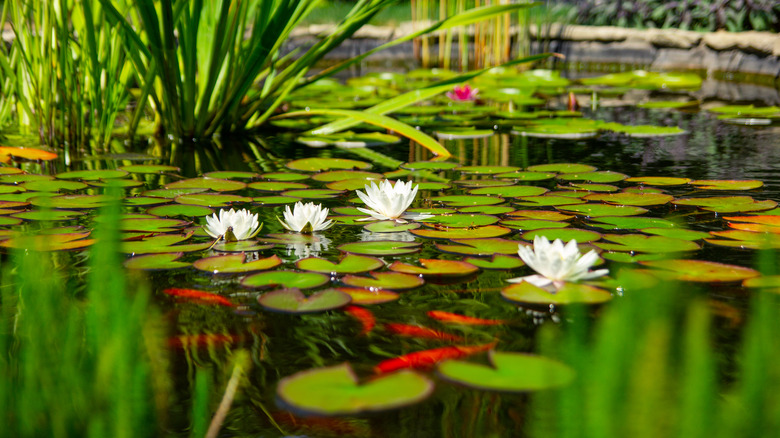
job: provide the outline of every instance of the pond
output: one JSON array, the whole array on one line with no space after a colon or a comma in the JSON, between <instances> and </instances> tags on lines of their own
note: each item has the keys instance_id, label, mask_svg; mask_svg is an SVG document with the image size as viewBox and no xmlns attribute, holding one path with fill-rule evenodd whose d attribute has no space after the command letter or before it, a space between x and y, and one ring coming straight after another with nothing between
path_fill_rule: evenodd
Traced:
<instances>
[{"instance_id":1,"label":"pond","mask_svg":"<svg viewBox=\"0 0 780 438\"><path fill-rule=\"evenodd\" d=\"M671 279L702 287L716 319L713 329L723 369L719 379L729 380L752 287L776 284L754 270L757 248L780 246L776 201L780 198L778 109L694 102L689 95L698 82L690 75L623 74L574 84L548 71L529 71L519 76L499 73L472 81L479 94L437 98L396 112L396 118L437 136L453 157L437 161L427 149L386 133L316 137L300 134L334 118L277 119L275 131L247 141L225 139L182 154L176 162L148 157L154 145L114 160L84 159L66 171L53 164L39 177L2 167L1 201L5 248L26 248L34 245L13 233L40 229L39 219L52 220L45 242L58 258L75 283L84 272L83 256L98 208L110 202L99 187L117 180L124 186L121 253L132 280L150 285L168 361L167 371L176 405L165 420L166 434L187 435L197 376L209 372L212 412L216 408L242 350L244 375L223 425L223 436L355 436L390 437L441 436L524 436L531 392L569 385L575 372L561 361L536 355L540 327L567 325L566 309L574 302L584 303L590 316L631 293L645 293ZM578 241L581 254L593 249L604 259L594 269L609 269L609 275L552 292L507 280L535 273L518 257L518 246L531 246L536 236ZM418 71L410 76L368 75L290 98L292 108L362 108L438 77L442 72ZM419 188L408 212L432 214L431 218L403 222L370 221L356 192L382 180L414 182ZM237 242L216 242L204 230L205 217L228 208L247 208L263 224L257 236ZM328 207L332 227L309 234L286 231L279 218L298 200Z\"/></svg>"}]
</instances>

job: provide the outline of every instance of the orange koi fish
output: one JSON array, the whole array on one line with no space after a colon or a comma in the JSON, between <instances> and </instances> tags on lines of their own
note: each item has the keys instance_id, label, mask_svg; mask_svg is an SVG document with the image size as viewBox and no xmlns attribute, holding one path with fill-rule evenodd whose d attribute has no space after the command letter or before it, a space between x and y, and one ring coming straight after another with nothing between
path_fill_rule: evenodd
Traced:
<instances>
[{"instance_id":1,"label":"orange koi fish","mask_svg":"<svg viewBox=\"0 0 780 438\"><path fill-rule=\"evenodd\" d=\"M425 327L414 325L395 323L384 324L384 328L391 333L409 337L415 337L429 339L435 339L447 341L459 342L463 340L460 336L447 333Z\"/></svg>"},{"instance_id":2,"label":"orange koi fish","mask_svg":"<svg viewBox=\"0 0 780 438\"><path fill-rule=\"evenodd\" d=\"M347 305L344 309L347 313L358 320L362 324L363 329L359 335L365 335L373 329L375 325L375 319L373 313L369 310L363 307L352 305Z\"/></svg>"},{"instance_id":3,"label":"orange koi fish","mask_svg":"<svg viewBox=\"0 0 780 438\"><path fill-rule=\"evenodd\" d=\"M443 311L434 310L427 312L427 315L432 318L445 323L461 324L466 325L501 325L507 322L503 320L485 319L467 316Z\"/></svg>"},{"instance_id":4,"label":"orange koi fish","mask_svg":"<svg viewBox=\"0 0 780 438\"><path fill-rule=\"evenodd\" d=\"M380 362L374 369L375 374L380 374L408 368L417 369L429 369L439 362L448 359L457 359L480 352L489 350L495 346L497 342L492 343L472 346L450 346L426 350L415 352Z\"/></svg>"},{"instance_id":5,"label":"orange koi fish","mask_svg":"<svg viewBox=\"0 0 780 438\"><path fill-rule=\"evenodd\" d=\"M169 288L162 291L165 294L179 298L191 300L208 304L216 304L230 307L234 307L236 305L227 298L217 294L192 289L176 288Z\"/></svg>"}]
</instances>

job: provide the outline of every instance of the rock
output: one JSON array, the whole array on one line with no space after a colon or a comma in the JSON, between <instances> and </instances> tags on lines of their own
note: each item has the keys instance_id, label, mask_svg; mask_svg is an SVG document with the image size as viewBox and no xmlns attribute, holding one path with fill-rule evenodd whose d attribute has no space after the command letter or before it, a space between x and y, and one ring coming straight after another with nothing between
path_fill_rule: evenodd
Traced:
<instances>
[{"instance_id":1,"label":"rock","mask_svg":"<svg viewBox=\"0 0 780 438\"><path fill-rule=\"evenodd\" d=\"M780 37L776 34L768 32L759 32L753 31L733 33L722 31L705 34L702 39L702 42L709 47L719 51L723 51L737 48L743 51L765 55L771 55L780 50Z\"/></svg>"}]
</instances>

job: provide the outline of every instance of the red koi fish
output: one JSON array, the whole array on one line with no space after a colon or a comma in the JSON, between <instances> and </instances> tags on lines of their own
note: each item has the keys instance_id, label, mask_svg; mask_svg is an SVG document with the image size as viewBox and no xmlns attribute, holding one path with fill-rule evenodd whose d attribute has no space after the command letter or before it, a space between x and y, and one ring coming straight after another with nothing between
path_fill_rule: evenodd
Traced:
<instances>
[{"instance_id":1,"label":"red koi fish","mask_svg":"<svg viewBox=\"0 0 780 438\"><path fill-rule=\"evenodd\" d=\"M413 325L396 323L388 323L383 326L389 332L403 336L430 339L435 339L447 341L459 342L463 340L460 336L443 332L425 327Z\"/></svg>"},{"instance_id":2,"label":"red koi fish","mask_svg":"<svg viewBox=\"0 0 780 438\"><path fill-rule=\"evenodd\" d=\"M194 346L197 347L206 347L210 345L216 346L228 343L237 343L242 341L245 336L238 334L225 334L213 333L211 334L206 334L188 335L176 336L168 338L167 342L168 348L186 348Z\"/></svg>"},{"instance_id":3,"label":"red koi fish","mask_svg":"<svg viewBox=\"0 0 780 438\"><path fill-rule=\"evenodd\" d=\"M234 307L236 305L227 298L217 294L192 289L176 288L170 288L163 290L165 294L176 297L208 304L216 304L230 307Z\"/></svg>"},{"instance_id":4,"label":"red koi fish","mask_svg":"<svg viewBox=\"0 0 780 438\"><path fill-rule=\"evenodd\" d=\"M359 335L365 335L373 329L375 325L375 319L373 313L369 310L363 307L352 305L347 305L344 309L347 313L358 320L362 324L363 329Z\"/></svg>"},{"instance_id":5,"label":"red koi fish","mask_svg":"<svg viewBox=\"0 0 780 438\"><path fill-rule=\"evenodd\" d=\"M449 323L467 325L501 325L507 322L503 320L485 319L467 316L443 311L433 310L426 313L428 316L444 323Z\"/></svg>"},{"instance_id":6,"label":"red koi fish","mask_svg":"<svg viewBox=\"0 0 780 438\"><path fill-rule=\"evenodd\" d=\"M489 350L495 346L497 342L492 343L472 346L451 346L415 352L380 362L374 369L375 374L380 374L408 368L417 369L429 369L439 362L448 359L457 359L480 352Z\"/></svg>"}]
</instances>

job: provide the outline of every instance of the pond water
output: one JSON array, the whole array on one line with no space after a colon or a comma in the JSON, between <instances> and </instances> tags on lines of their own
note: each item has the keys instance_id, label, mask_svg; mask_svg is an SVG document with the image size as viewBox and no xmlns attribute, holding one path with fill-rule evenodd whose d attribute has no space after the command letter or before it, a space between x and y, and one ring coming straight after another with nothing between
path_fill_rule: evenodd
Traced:
<instances>
[{"instance_id":1,"label":"pond water","mask_svg":"<svg viewBox=\"0 0 780 438\"><path fill-rule=\"evenodd\" d=\"M150 280L167 329L172 373L181 411L171 413L167 428L172 435L185 434L195 369L211 369L222 383L230 371L232 355L239 349L248 350L252 365L224 424L223 436L291 436L452 437L523 436L528 394L508 386L486 391L457 372L439 371L432 361L449 357L487 364L486 351L533 353L537 330L543 324L561 324L560 295L508 289L507 279L534 273L517 258L517 244L530 244L535 234L579 240L582 252L597 248L613 278L623 268L648 268L667 276L696 275L696 266L683 266L678 272L656 260L681 259L754 267L755 248L777 229L775 202L780 199L780 130L770 116L768 126L744 126L719 119L713 103L679 109L638 108L636 102L686 100L686 91L605 93L590 107L594 95L580 90L576 95L585 118L629 125L650 125L682 128L676 135L634 135L587 126L575 132L585 138L565 138L570 132L529 127L522 118L492 116L504 106L478 114L467 107L453 112L445 99L429 132L465 125L492 131L478 138L441 140L453 156L448 160L396 167L397 163L420 163L433 157L425 148L404 142L361 148L313 148L296 143L296 133L266 135L247 141L224 140L166 160L78 161L72 170L125 168L130 173L58 174L56 182L116 177L141 183L140 187L126 189L126 214L149 215L125 218L127 267ZM413 181L422 185L411 210L436 214L432 220L395 231L390 224L375 229L363 221L355 191L368 183L367 178ZM246 251L215 246L201 227L205 214L220 210L206 194L213 191L235 197L234 206L259 214L263 228ZM400 387L398 400L383 400L342 383L303 382L330 392L319 402L313 393L278 393L279 381L299 373L347 363L361 379L391 377L387 385ZM748 269L720 285L704 281L717 318L715 328L721 349L729 351L740 330L747 303L746 290L738 281L758 275ZM298 198L330 208L334 227L308 236L286 232L277 219ZM309 295L330 288L340 289L331 310L296 314L294 297L286 295L276 304L257 299L294 281ZM86 211L85 215L56 222L58 226L92 226L91 211L75 198L52 202L31 195L32 211L49 206L62 211ZM597 281L571 298L596 303L621 298L621 280ZM383 406L405 406L380 414L310 417L311 412L327 412L351 397L359 401L347 409L384 411ZM558 385L567 380L566 369L557 370L558 363L544 365L552 374L528 383L526 389ZM546 110L566 111L568 96L535 89L547 97ZM180 236L181 249L148 241L163 235ZM402 381L394 368L415 369L422 382ZM405 120L428 125L427 115L408 113ZM245 254L246 262L257 261L252 269L225 256ZM97 188L59 188L77 194L98 194ZM140 164L177 165L180 170L133 167ZM331 265L346 256L357 259L352 267ZM26 182L26 192L52 190ZM396 358L426 350L429 354L400 361ZM155 214L183 222L154 222ZM281 281L267 274L290 271ZM375 282L368 279L368 271L382 273ZM532 373L533 363L513 372ZM435 270L419 270L421 259ZM480 320L455 320L451 313ZM180 252L180 258L152 255ZM8 174L4 187L19 180ZM8 226L35 228L34 222ZM146 155L153 147L133 151ZM146 192L167 186L168 192ZM179 211L182 205L202 207ZM1 198L11 203L13 192Z\"/></svg>"}]
</instances>

